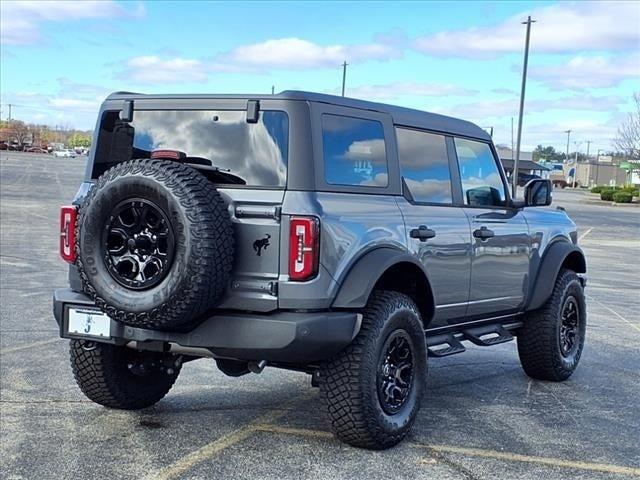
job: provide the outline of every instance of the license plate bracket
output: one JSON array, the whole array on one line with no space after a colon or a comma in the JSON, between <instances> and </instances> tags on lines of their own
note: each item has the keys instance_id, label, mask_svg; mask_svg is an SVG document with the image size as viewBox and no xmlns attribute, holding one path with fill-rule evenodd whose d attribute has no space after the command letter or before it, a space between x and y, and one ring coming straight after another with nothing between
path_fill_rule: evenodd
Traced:
<instances>
[{"instance_id":1,"label":"license plate bracket","mask_svg":"<svg viewBox=\"0 0 640 480\"><path fill-rule=\"evenodd\" d=\"M111 339L111 319L100 310L93 308L70 306L67 310L67 333L72 336L78 336L92 338Z\"/></svg>"}]
</instances>

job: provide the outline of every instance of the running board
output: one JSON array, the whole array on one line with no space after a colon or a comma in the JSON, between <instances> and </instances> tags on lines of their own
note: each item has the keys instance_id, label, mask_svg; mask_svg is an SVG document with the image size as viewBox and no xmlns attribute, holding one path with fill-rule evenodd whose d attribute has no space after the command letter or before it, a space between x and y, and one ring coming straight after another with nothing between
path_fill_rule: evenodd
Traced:
<instances>
[{"instance_id":1,"label":"running board","mask_svg":"<svg viewBox=\"0 0 640 480\"><path fill-rule=\"evenodd\" d=\"M515 338L508 329L501 324L489 324L476 327L465 329L459 332L442 334L426 337L428 350L428 355L432 357L443 357L467 351L461 341L469 341L478 346L490 346L511 341Z\"/></svg>"}]
</instances>

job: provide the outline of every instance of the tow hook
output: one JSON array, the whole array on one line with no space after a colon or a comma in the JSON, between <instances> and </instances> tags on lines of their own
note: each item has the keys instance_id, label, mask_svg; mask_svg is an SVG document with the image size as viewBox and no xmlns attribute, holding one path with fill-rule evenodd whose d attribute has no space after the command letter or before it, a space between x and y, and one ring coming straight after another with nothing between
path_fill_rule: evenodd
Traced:
<instances>
[{"instance_id":1,"label":"tow hook","mask_svg":"<svg viewBox=\"0 0 640 480\"><path fill-rule=\"evenodd\" d=\"M262 360L258 362L249 362L248 364L248 368L252 373L259 374L263 371L267 364L267 360Z\"/></svg>"}]
</instances>

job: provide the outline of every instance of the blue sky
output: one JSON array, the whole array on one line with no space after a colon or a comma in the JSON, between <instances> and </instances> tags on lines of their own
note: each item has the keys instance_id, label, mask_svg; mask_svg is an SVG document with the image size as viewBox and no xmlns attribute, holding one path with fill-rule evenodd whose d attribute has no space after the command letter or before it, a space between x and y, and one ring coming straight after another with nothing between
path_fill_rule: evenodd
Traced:
<instances>
[{"instance_id":1,"label":"blue sky","mask_svg":"<svg viewBox=\"0 0 640 480\"><path fill-rule=\"evenodd\" d=\"M494 129L495 143L511 144L511 117L517 118L525 27L520 24L530 13L538 22L532 26L530 66L522 145L530 149L540 142L565 150L565 130L573 129L571 149L586 150L586 140L591 140L591 152L608 148L618 126L631 107L632 92L640 90L640 3L636 2L324 2L91 2L1 2L2 58L0 81L2 119L7 117L10 102L14 119L91 129L100 100L111 91L127 90L151 93L269 93L273 84L277 91L293 88L339 94L342 60L348 61L347 95L417 108L461 117Z\"/></svg>"}]
</instances>

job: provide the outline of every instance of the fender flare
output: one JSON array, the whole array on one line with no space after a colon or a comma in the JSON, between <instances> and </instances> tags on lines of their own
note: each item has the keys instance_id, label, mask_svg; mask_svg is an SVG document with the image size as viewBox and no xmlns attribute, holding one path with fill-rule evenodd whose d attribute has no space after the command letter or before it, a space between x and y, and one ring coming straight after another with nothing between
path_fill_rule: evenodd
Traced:
<instances>
[{"instance_id":1,"label":"fender flare","mask_svg":"<svg viewBox=\"0 0 640 480\"><path fill-rule=\"evenodd\" d=\"M556 279L564 263L570 255L576 256L576 273L586 273L586 260L583 252L580 247L566 241L559 241L551 244L540 262L535 281L531 287L529 293L528 300L525 310L534 310L540 308L552 294Z\"/></svg>"},{"instance_id":2,"label":"fender flare","mask_svg":"<svg viewBox=\"0 0 640 480\"><path fill-rule=\"evenodd\" d=\"M389 247L381 247L364 254L350 269L342 282L332 305L335 308L361 308L365 306L375 285L382 275L391 267L400 263L410 263L414 265L423 273L426 284L430 286L430 281L424 266L413 256L404 251ZM430 305L435 305L432 291L430 287L428 292Z\"/></svg>"}]
</instances>

